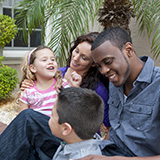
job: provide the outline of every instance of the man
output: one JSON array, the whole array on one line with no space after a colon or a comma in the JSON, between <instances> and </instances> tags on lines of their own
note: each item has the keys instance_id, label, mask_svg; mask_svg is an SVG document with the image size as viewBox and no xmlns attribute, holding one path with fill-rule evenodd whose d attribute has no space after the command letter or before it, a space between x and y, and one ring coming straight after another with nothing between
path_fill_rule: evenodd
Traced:
<instances>
[{"instance_id":1,"label":"man","mask_svg":"<svg viewBox=\"0 0 160 160\"><path fill-rule=\"evenodd\" d=\"M135 53L130 36L123 30L119 28L111 28L100 33L92 46L92 56L94 61L99 68L100 72L110 79L110 85L109 110L110 122L112 127L110 131L110 142L115 143L109 145L105 143L106 147L102 151L105 156L96 156L90 155L82 160L130 160L159 160L160 158L160 106L160 68L154 67L153 62L149 57L144 57L140 60ZM23 112L5 131L0 138L0 156L1 154L1 142L3 142L3 146L5 146L5 140L11 145L14 142L12 136L16 136L8 132L12 129L16 132L15 127L18 127L18 120L24 128L18 131L22 134L25 140L17 143L20 147L27 145L27 148L33 146L39 147L46 154L51 157L50 153L46 152L51 148L56 150L56 146L58 146L56 137L50 136L51 132L46 132L47 128L47 118L43 117L43 126L39 124L40 117L38 113L34 113L34 115ZM23 152L18 149L17 153L24 157L24 146L23 148ZM13 152L10 146L7 153ZM17 145L15 144L13 148L17 150ZM11 156L16 158L16 153ZM12 143L10 143L12 139Z\"/></svg>"},{"instance_id":2,"label":"man","mask_svg":"<svg viewBox=\"0 0 160 160\"><path fill-rule=\"evenodd\" d=\"M141 159L150 160L156 160L160 159L160 67L154 67L153 61L147 56L140 58L135 53L130 36L126 32L120 28L110 28L105 30L97 37L92 46L92 57L95 63L99 68L100 72L108 78L111 82L109 87L110 95L108 103L109 103L109 117L112 128L111 127L109 140L113 141L120 150L125 155L119 156L108 157L106 156L88 156L82 160L112 160L110 159L119 160L128 160L132 159L137 160ZM107 156L108 154L106 151L105 153ZM107 145L106 148L107 151Z\"/></svg>"}]
</instances>

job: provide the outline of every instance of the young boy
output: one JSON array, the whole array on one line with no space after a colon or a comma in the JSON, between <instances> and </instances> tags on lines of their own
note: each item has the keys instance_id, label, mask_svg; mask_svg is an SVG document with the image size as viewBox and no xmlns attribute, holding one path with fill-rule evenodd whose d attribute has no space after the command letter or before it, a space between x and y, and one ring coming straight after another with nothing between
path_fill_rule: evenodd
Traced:
<instances>
[{"instance_id":1,"label":"young boy","mask_svg":"<svg viewBox=\"0 0 160 160\"><path fill-rule=\"evenodd\" d=\"M59 147L52 160L67 160L71 158L74 159L81 158L85 156L90 154L94 154L101 155L101 151L99 146L100 140L93 139L93 137L98 130L103 121L104 110L104 106L103 102L99 96L93 91L88 89L70 87L72 88L65 88L61 89L59 93L56 101L52 111L52 115L49 121L49 125L51 130L53 134L63 140L64 140Z\"/></svg>"}]
</instances>

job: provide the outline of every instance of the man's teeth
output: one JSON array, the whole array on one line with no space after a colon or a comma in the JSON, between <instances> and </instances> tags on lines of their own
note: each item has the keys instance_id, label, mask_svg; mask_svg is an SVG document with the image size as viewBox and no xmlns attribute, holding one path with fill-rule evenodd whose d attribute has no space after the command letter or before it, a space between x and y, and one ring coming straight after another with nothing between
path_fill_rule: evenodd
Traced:
<instances>
[{"instance_id":1,"label":"man's teeth","mask_svg":"<svg viewBox=\"0 0 160 160\"><path fill-rule=\"evenodd\" d=\"M114 79L116 75L113 75L108 78L113 79Z\"/></svg>"}]
</instances>

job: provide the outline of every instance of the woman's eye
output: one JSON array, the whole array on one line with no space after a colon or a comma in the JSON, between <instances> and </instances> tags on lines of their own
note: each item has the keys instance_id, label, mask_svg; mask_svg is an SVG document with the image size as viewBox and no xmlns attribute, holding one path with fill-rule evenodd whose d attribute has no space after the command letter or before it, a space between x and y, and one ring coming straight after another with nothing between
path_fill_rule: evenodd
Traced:
<instances>
[{"instance_id":1,"label":"woman's eye","mask_svg":"<svg viewBox=\"0 0 160 160\"><path fill-rule=\"evenodd\" d=\"M78 51L79 50L75 49L75 52L78 53Z\"/></svg>"},{"instance_id":2,"label":"woman's eye","mask_svg":"<svg viewBox=\"0 0 160 160\"><path fill-rule=\"evenodd\" d=\"M87 57L86 56L82 56L83 61L84 60L87 60Z\"/></svg>"}]
</instances>

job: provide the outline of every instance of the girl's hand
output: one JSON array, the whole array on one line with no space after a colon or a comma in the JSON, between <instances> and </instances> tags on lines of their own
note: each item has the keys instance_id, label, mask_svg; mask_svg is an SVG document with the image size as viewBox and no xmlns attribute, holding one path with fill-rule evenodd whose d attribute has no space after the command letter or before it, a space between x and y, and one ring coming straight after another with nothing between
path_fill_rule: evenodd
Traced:
<instances>
[{"instance_id":1,"label":"girl's hand","mask_svg":"<svg viewBox=\"0 0 160 160\"><path fill-rule=\"evenodd\" d=\"M34 85L34 82L31 80L26 79L22 82L20 90L23 91L28 88Z\"/></svg>"},{"instance_id":2,"label":"girl's hand","mask_svg":"<svg viewBox=\"0 0 160 160\"><path fill-rule=\"evenodd\" d=\"M71 73L70 82L73 87L80 87L81 81L82 83L82 78L79 74L74 71L74 72Z\"/></svg>"}]
</instances>

